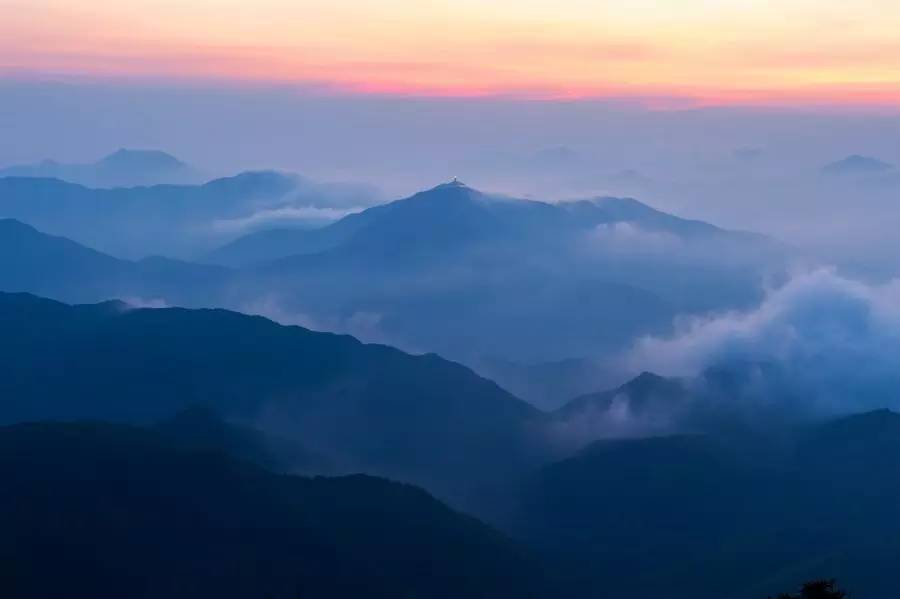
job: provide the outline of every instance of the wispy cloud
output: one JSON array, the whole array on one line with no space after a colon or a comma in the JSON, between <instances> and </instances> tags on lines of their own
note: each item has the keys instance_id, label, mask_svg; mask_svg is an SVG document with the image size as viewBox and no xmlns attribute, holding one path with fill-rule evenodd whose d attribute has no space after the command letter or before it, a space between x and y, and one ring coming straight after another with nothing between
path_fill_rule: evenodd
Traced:
<instances>
[{"instance_id":1,"label":"wispy cloud","mask_svg":"<svg viewBox=\"0 0 900 599\"><path fill-rule=\"evenodd\" d=\"M900 281L871 285L841 277L829 270L818 270L797 276L781 287L771 291L759 307L753 310L684 321L675 335L666 338L648 337L639 341L625 359L632 370L649 370L668 375L697 375L707 368L730 363L757 363L775 365L798 389L803 389L810 403L819 402L833 406L872 403L878 407L897 403L896 393L900 386Z\"/></svg>"},{"instance_id":2,"label":"wispy cloud","mask_svg":"<svg viewBox=\"0 0 900 599\"><path fill-rule=\"evenodd\" d=\"M275 226L295 226L299 225L318 226L329 223L362 210L364 208L350 208L344 209L325 207L303 206L284 206L275 208L267 208L244 217L217 220L212 223L213 230L218 233L240 233L256 229Z\"/></svg>"}]
</instances>

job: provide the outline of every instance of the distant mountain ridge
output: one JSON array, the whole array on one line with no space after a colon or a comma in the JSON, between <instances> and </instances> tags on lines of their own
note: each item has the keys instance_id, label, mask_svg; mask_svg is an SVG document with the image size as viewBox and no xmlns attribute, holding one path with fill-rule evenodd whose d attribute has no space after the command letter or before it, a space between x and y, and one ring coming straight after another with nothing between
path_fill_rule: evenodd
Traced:
<instances>
[{"instance_id":1,"label":"distant mountain ridge","mask_svg":"<svg viewBox=\"0 0 900 599\"><path fill-rule=\"evenodd\" d=\"M180 262L182 275L169 278L164 268L149 289L170 289L152 296L170 305L221 306L399 347L414 352L432 352L471 365L501 361L529 364L605 359L644 335L669 334L676 316L750 307L762 298L764 284L783 278L795 255L789 248L761 235L731 231L664 213L630 198L601 198L552 204L488 194L454 181L394 202L352 213L327 226L306 230L279 230L245 237L214 254L215 261L245 266L192 280L186 273L194 269ZM312 193L300 211L317 209L317 189L290 175L259 171L202 185L96 190L47 179L0 178L0 213L71 239L98 238L88 245L111 255L135 258L108 248L160 247L166 255L192 255L222 232L214 232L217 225L265 222L297 209L296 199ZM7 287L79 302L126 296L120 285L104 297L101 286L88 295L70 276L54 289L49 283L65 269L51 270L40 286ZM530 378L509 370L509 380L499 368L493 372L502 384ZM143 283L128 286L142 290L127 297L146 298ZM28 252L10 260L22 262Z\"/></svg>"},{"instance_id":2,"label":"distant mountain ridge","mask_svg":"<svg viewBox=\"0 0 900 599\"><path fill-rule=\"evenodd\" d=\"M567 418L582 412L603 412L611 410L617 398L627 398L629 413L634 416L660 409L661 407L670 408L686 400L689 392L687 384L683 380L666 378L649 372L645 372L615 389L576 397L564 405L555 412L558 417Z\"/></svg>"},{"instance_id":3,"label":"distant mountain ridge","mask_svg":"<svg viewBox=\"0 0 900 599\"><path fill-rule=\"evenodd\" d=\"M332 220L344 210L371 204L376 194L374 190L354 184L315 183L297 175L272 171L253 171L209 181L201 185L169 184L98 189L53 178L44 178L0 176L0 217L15 218L45 231L65 236L114 255L137 258L152 254L191 258L204 253L227 240L266 223L279 222L295 227L307 222L318 224Z\"/></svg>"},{"instance_id":4,"label":"distant mountain ridge","mask_svg":"<svg viewBox=\"0 0 900 599\"><path fill-rule=\"evenodd\" d=\"M784 268L792 252L771 239L753 234L727 231L702 222L676 218L631 199L605 198L552 204L488 194L454 181L344 218L331 225L312 231L264 231L235 241L212 254L208 261L240 267L247 288L274 289L283 312L303 314L355 334L353 323L363 316L377 325L370 338L406 348L431 351L473 364L485 356L521 362L543 362L602 355L639 335L666 332L677 314L750 306L761 297L764 279ZM454 313L455 325L438 315Z\"/></svg>"},{"instance_id":5,"label":"distant mountain ridge","mask_svg":"<svg viewBox=\"0 0 900 599\"><path fill-rule=\"evenodd\" d=\"M481 238L494 241L501 237L520 237L538 233L560 233L566 230L591 228L598 225L625 222L638 222L650 230L668 230L683 235L713 235L724 231L706 223L682 219L656 210L634 199L605 197L591 200L575 200L554 204L487 194L457 182L450 182L344 219L319 231L262 231L237 240L219 249L210 256L211 261L234 266L242 266L285 258L295 255L326 251L348 242L365 243L356 236L383 238L390 234L414 235L417 242L464 244ZM432 227L427 230L417 230L420 226Z\"/></svg>"},{"instance_id":6,"label":"distant mountain ridge","mask_svg":"<svg viewBox=\"0 0 900 599\"><path fill-rule=\"evenodd\" d=\"M54 178L91 187L109 188L143 186L161 184L188 184L202 182L203 174L169 154L156 150L121 149L91 164L65 164L50 160L30 165L19 165L0 169L0 177Z\"/></svg>"},{"instance_id":7,"label":"distant mountain ridge","mask_svg":"<svg viewBox=\"0 0 900 599\"><path fill-rule=\"evenodd\" d=\"M822 169L824 174L835 176L877 174L881 174L895 170L894 165L874 157L858 155L851 155L843 159L826 165Z\"/></svg>"},{"instance_id":8,"label":"distant mountain ridge","mask_svg":"<svg viewBox=\"0 0 900 599\"><path fill-rule=\"evenodd\" d=\"M896 379L880 380L870 385L859 383L842 392L853 395L852 403L839 404L830 398L833 391L817 383L810 384L803 371L777 362L731 359L714 363L693 376L667 377L645 372L614 388L577 397L549 413L557 428L585 442L607 435L645 436L689 432L716 436L725 444L740 448L757 444L760 438L768 437L771 449L780 435L791 436L804 422L820 419L825 415L840 415L852 407L858 410L872 409L881 406L895 406L892 395L898 384Z\"/></svg>"},{"instance_id":9,"label":"distant mountain ridge","mask_svg":"<svg viewBox=\"0 0 900 599\"><path fill-rule=\"evenodd\" d=\"M83 246L65 238L46 235L27 225L13 219L0 219L0 291L33 293L71 302L93 302L115 298L123 298L131 301L192 306L210 305L223 295L229 276L228 270L222 267L197 265L159 257L146 258L139 261L121 260Z\"/></svg>"}]
</instances>

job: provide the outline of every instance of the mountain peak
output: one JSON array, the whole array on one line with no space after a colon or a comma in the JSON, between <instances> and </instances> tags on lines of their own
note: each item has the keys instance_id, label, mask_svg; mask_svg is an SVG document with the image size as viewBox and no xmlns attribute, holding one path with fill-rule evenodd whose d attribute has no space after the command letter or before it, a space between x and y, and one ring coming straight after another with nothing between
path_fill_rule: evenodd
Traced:
<instances>
[{"instance_id":1,"label":"mountain peak","mask_svg":"<svg viewBox=\"0 0 900 599\"><path fill-rule=\"evenodd\" d=\"M894 165L874 157L855 154L827 165L822 169L826 174L835 175L860 174L885 172L893 169Z\"/></svg>"},{"instance_id":2,"label":"mountain peak","mask_svg":"<svg viewBox=\"0 0 900 599\"><path fill-rule=\"evenodd\" d=\"M283 193L290 191L303 181L299 175L273 170L255 170L253 171L244 171L232 176L218 178L207 182L202 186L208 188L230 188L239 189L242 193L257 188L263 188L267 190L276 189Z\"/></svg>"},{"instance_id":3,"label":"mountain peak","mask_svg":"<svg viewBox=\"0 0 900 599\"><path fill-rule=\"evenodd\" d=\"M663 384L671 380L657 374L647 371L643 371L636 377L625 383L621 388L640 388L644 389L651 388Z\"/></svg>"},{"instance_id":4,"label":"mountain peak","mask_svg":"<svg viewBox=\"0 0 900 599\"><path fill-rule=\"evenodd\" d=\"M448 182L442 183L423 193L427 193L431 191L448 190L461 190L475 191L457 178L455 177Z\"/></svg>"},{"instance_id":5,"label":"mountain peak","mask_svg":"<svg viewBox=\"0 0 900 599\"><path fill-rule=\"evenodd\" d=\"M0 177L55 179L94 188L131 187L161 184L196 184L202 180L203 176L188 165L171 155L157 150L136 150L122 148L91 163L63 163L52 160L45 160L39 163L18 165L0 169Z\"/></svg>"},{"instance_id":6,"label":"mountain peak","mask_svg":"<svg viewBox=\"0 0 900 599\"><path fill-rule=\"evenodd\" d=\"M138 166L158 168L185 168L185 164L170 154L157 150L138 150L122 148L105 157L100 162L101 164L120 167L125 166L131 167Z\"/></svg>"},{"instance_id":7,"label":"mountain peak","mask_svg":"<svg viewBox=\"0 0 900 599\"><path fill-rule=\"evenodd\" d=\"M468 199L479 192L455 178L450 181L443 183L429 189L419 192L408 198L416 200L449 201L463 200Z\"/></svg>"}]
</instances>

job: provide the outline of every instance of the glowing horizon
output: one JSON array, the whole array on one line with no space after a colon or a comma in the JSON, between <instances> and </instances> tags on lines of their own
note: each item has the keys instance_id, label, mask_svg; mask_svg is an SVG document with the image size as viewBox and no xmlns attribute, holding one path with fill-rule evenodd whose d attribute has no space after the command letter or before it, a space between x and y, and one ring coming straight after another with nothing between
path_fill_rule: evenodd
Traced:
<instances>
[{"instance_id":1,"label":"glowing horizon","mask_svg":"<svg viewBox=\"0 0 900 599\"><path fill-rule=\"evenodd\" d=\"M497 0L421 0L408 7L400 0L346 0L342 2L319 0L132 0L126 5L100 0L0 0L0 74L57 75L107 78L217 80L243 84L266 83L313 85L346 93L464 97L505 96L532 98L641 98L650 102L671 99L707 104L823 104L900 105L900 4L893 0L861 0L852 6L833 0L786 0L776 8L763 0L706 0L605 2L601 0Z\"/></svg>"}]
</instances>

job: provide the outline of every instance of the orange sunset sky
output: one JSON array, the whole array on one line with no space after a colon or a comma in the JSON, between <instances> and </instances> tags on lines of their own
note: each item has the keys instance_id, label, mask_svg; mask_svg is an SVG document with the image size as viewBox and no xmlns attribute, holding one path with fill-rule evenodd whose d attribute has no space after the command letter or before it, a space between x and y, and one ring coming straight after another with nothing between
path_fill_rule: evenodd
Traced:
<instances>
[{"instance_id":1,"label":"orange sunset sky","mask_svg":"<svg viewBox=\"0 0 900 599\"><path fill-rule=\"evenodd\" d=\"M0 76L69 76L125 80L158 79L229 82L237 84L282 83L313 84L335 92L443 96L504 96L535 98L581 98L606 97L679 98L709 104L900 104L900 3L896 0L632 0L616 2L597 0L203 0L0 0Z\"/></svg>"}]
</instances>

